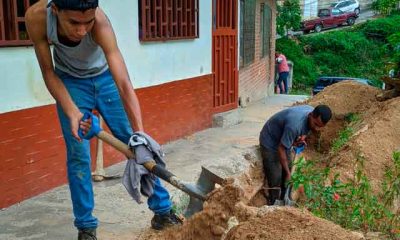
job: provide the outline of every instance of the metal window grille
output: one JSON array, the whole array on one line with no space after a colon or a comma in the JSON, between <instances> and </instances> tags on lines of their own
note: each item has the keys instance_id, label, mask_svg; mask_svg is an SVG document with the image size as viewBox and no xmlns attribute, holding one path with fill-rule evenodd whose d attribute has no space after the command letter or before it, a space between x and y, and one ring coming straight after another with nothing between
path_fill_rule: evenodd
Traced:
<instances>
[{"instance_id":1,"label":"metal window grille","mask_svg":"<svg viewBox=\"0 0 400 240\"><path fill-rule=\"evenodd\" d=\"M218 17L214 20L214 26L212 27L219 29L236 29L236 19L234 18L236 6L235 2L231 0L218 0L213 2L215 11L219 11L218 12L214 14Z\"/></svg>"},{"instance_id":2,"label":"metal window grille","mask_svg":"<svg viewBox=\"0 0 400 240\"><path fill-rule=\"evenodd\" d=\"M39 0L0 0L0 46L13 46L27 45L31 44L26 28L24 15L29 6L30 6Z\"/></svg>"},{"instance_id":3,"label":"metal window grille","mask_svg":"<svg viewBox=\"0 0 400 240\"><path fill-rule=\"evenodd\" d=\"M241 66L246 66L254 62L255 52L255 18L256 4L256 0L245 0L247 1L241 0L241 13L240 32L241 48L240 50Z\"/></svg>"},{"instance_id":4,"label":"metal window grille","mask_svg":"<svg viewBox=\"0 0 400 240\"><path fill-rule=\"evenodd\" d=\"M270 41L271 31L272 13L271 8L266 4L262 4L261 8L261 12L262 20L261 18L262 32L261 34L262 38L262 57L268 56L270 53Z\"/></svg>"},{"instance_id":5,"label":"metal window grille","mask_svg":"<svg viewBox=\"0 0 400 240\"><path fill-rule=\"evenodd\" d=\"M141 41L160 41L180 39L191 39L199 37L199 0L139 0L139 37Z\"/></svg>"}]
</instances>

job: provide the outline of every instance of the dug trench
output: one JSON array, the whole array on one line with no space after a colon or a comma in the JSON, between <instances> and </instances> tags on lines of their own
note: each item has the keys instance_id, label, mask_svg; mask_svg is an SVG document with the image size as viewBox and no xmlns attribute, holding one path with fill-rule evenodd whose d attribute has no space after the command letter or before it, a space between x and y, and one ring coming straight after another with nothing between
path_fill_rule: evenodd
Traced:
<instances>
[{"instance_id":1,"label":"dug trench","mask_svg":"<svg viewBox=\"0 0 400 240\"><path fill-rule=\"evenodd\" d=\"M138 239L152 239L199 240L208 239L212 240L267 239L366 239L365 235L359 232L347 230L331 222L315 216L303 208L267 206L262 189L264 178L260 156L256 155L250 159L244 157L243 161L250 161L249 168L244 172L233 178L227 178L224 184L215 189L204 204L204 209L185 221L181 226L173 227L160 232L148 231ZM357 157L362 156L365 162L365 174L370 180L373 192L379 191L385 172L385 168L393 164L391 154L400 148L400 98L396 98L383 102L378 102L375 97L379 93L379 89L350 82L344 82L329 87L315 97L304 103L314 106L322 103L330 106L334 114L332 119L323 130L320 136L310 137L308 147L304 154L306 160L319 159L318 164L322 167L328 166L332 168L332 174L339 173L342 181L349 181L354 178L354 168ZM346 143L332 152L332 142L347 123L346 118L350 113L359 116L359 121L353 125L354 131ZM393 211L399 211L395 201Z\"/></svg>"}]
</instances>

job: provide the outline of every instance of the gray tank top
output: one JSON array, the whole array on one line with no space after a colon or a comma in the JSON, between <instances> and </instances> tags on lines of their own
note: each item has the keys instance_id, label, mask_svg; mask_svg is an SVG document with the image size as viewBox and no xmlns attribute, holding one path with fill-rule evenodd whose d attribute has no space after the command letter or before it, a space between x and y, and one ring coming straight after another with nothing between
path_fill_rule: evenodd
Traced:
<instances>
[{"instance_id":1,"label":"gray tank top","mask_svg":"<svg viewBox=\"0 0 400 240\"><path fill-rule=\"evenodd\" d=\"M57 18L53 15L50 6L47 10L47 35L50 42L54 45L53 56L56 68L72 76L79 78L86 78L100 75L108 69L108 65L103 51L99 45L92 39L91 33L88 33L76 47L69 47L59 42L57 31Z\"/></svg>"}]
</instances>

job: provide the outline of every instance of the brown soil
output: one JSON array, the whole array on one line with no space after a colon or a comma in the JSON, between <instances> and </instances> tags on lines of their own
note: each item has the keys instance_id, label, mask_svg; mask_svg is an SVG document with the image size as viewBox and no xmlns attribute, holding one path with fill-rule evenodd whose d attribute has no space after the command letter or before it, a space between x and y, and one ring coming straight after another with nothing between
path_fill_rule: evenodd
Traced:
<instances>
[{"instance_id":1,"label":"brown soil","mask_svg":"<svg viewBox=\"0 0 400 240\"><path fill-rule=\"evenodd\" d=\"M157 240L165 239L184 240L215 240L225 239L229 240L240 239L338 239L361 239L360 235L355 233L350 232L332 223L316 217L307 212L303 212L295 208L262 206L258 207L264 200L260 194L260 191L263 180L260 163L256 164L250 168L250 172L243 174L237 178L227 180L223 187L218 188L212 192L208 200L204 205L204 210L196 214L192 217L184 222L182 226L170 228L162 232L150 232L140 238L148 240L150 239Z\"/></svg>"},{"instance_id":2,"label":"brown soil","mask_svg":"<svg viewBox=\"0 0 400 240\"><path fill-rule=\"evenodd\" d=\"M253 239L352 239L363 239L363 235L346 230L333 223L314 216L305 210L283 207L269 207L264 205L265 201L261 188L263 181L261 161L255 161L249 171L234 179L230 179L221 187L213 191L204 206L204 210L185 221L182 226L171 228L161 232L148 232L139 239L147 239L201 240L214 240L221 239L230 240ZM365 173L372 183L373 190L377 192L382 181L385 167L392 164L391 158L393 151L398 150L400 146L400 97L384 102L377 102L375 96L381 91L375 88L351 82L343 82L328 87L321 93L306 103L315 106L319 104L329 105L333 111L334 117L324 129L319 139L314 137L305 153L306 156L312 159L324 158L323 163L332 167L333 172L339 172L344 180L353 178L356 159L364 158ZM361 117L362 121L353 126L356 132L351 139L337 154L330 151L332 140L336 138L339 132L345 125L344 117L349 113L358 113Z\"/></svg>"},{"instance_id":3,"label":"brown soil","mask_svg":"<svg viewBox=\"0 0 400 240\"><path fill-rule=\"evenodd\" d=\"M353 81L345 81L340 83L329 86L324 89L324 91L312 98L308 103L309 104L315 106L319 104L327 104L331 108L334 113L336 118L341 118L342 120L344 116L349 113L362 113L369 109L373 104L377 103L375 96L381 91L378 89L370 86L352 82Z\"/></svg>"},{"instance_id":4,"label":"brown soil","mask_svg":"<svg viewBox=\"0 0 400 240\"><path fill-rule=\"evenodd\" d=\"M354 175L354 169L357 159L364 159L365 173L371 182L374 192L379 192L381 183L386 166L391 166L392 162L392 152L400 149L400 98L396 98L383 102L378 102L375 97L381 91L369 86L351 82L344 82L329 86L322 92L309 101L308 104L315 106L319 104L325 104L331 107L334 113L334 119L326 126L321 135L322 150L329 150L331 141L336 138L339 130L343 128L344 124L344 116L349 113L359 113L362 119L362 122L354 126L355 133L349 142L336 154L329 155L330 163L334 171L340 173L342 180L352 179Z\"/></svg>"},{"instance_id":5,"label":"brown soil","mask_svg":"<svg viewBox=\"0 0 400 240\"><path fill-rule=\"evenodd\" d=\"M362 239L362 235L347 231L329 221L317 218L308 212L299 209L287 207L280 207L267 212L261 216L256 216L251 218L247 221L241 223L230 231L225 239L230 240L259 239L293 240L318 239L346 239L350 240L354 239Z\"/></svg>"}]
</instances>

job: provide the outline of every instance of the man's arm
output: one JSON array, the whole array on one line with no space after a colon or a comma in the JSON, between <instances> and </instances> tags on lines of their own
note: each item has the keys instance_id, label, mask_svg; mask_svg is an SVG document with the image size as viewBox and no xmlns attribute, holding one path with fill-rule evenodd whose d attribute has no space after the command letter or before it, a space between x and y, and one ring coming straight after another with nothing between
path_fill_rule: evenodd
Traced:
<instances>
[{"instance_id":1,"label":"man's arm","mask_svg":"<svg viewBox=\"0 0 400 240\"><path fill-rule=\"evenodd\" d=\"M31 40L33 42L35 51L41 70L46 86L50 93L61 106L64 112L70 120L72 134L77 140L81 140L77 134L80 121L83 115L73 101L64 85L57 75L55 74L46 30L46 6L47 2L46 0L42 0L27 10L25 17L27 30Z\"/></svg>"},{"instance_id":2,"label":"man's arm","mask_svg":"<svg viewBox=\"0 0 400 240\"><path fill-rule=\"evenodd\" d=\"M289 162L287 154L287 149L290 149L295 141L296 135L295 131L289 126L285 126L278 149L278 155L283 169L286 173L286 177L285 178L286 180L290 180L291 176L291 174L289 166Z\"/></svg>"},{"instance_id":3,"label":"man's arm","mask_svg":"<svg viewBox=\"0 0 400 240\"><path fill-rule=\"evenodd\" d=\"M96 22L93 31L94 35L94 39L102 48L104 52L112 75L119 91L124 107L129 119L132 128L136 131L143 131L143 126L139 101L130 80L126 66L121 53L117 45L117 41L110 22L103 11L99 7L96 13Z\"/></svg>"},{"instance_id":4,"label":"man's arm","mask_svg":"<svg viewBox=\"0 0 400 240\"><path fill-rule=\"evenodd\" d=\"M278 148L278 154L281 165L283 169L286 173L285 181L286 180L290 180L291 176L290 168L289 167L289 163L286 151L286 148L281 142Z\"/></svg>"}]
</instances>

